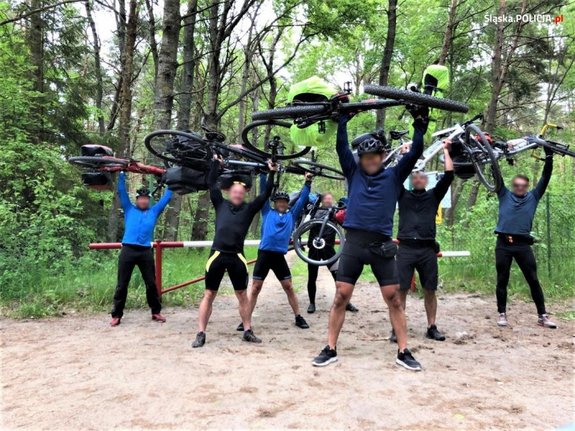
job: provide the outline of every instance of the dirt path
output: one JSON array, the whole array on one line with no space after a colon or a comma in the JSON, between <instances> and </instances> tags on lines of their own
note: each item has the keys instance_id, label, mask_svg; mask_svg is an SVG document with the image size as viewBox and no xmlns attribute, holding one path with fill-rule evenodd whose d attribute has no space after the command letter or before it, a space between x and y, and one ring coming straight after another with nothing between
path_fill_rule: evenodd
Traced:
<instances>
[{"instance_id":1,"label":"dirt path","mask_svg":"<svg viewBox=\"0 0 575 431\"><path fill-rule=\"evenodd\" d=\"M559 331L544 330L533 324L533 304L513 303L509 314L514 328L496 329L493 317L494 299L464 295L442 296L439 304L441 327L449 338L443 344L426 340L422 334L425 322L422 300L410 296L408 310L412 349L426 370L418 374L398 368L393 363L395 347L386 340L391 324L376 286L361 285L352 301L362 310L356 315L349 314L339 343L340 362L324 369L312 368L310 361L325 344L328 306L333 296L333 283L328 273L322 270L317 313L308 317L312 329L305 331L295 328L284 293L275 281L266 283L256 310L256 333L265 340L260 346L243 343L235 329L238 319L235 297L220 297L216 302L205 348L192 351L190 344L196 328L197 309L166 309L167 324L152 323L146 311L128 311L120 328L109 328L107 314L37 321L0 320L2 411L1 429L88 430L123 429L410 429L472 429L552 429L574 421L574 323L561 321ZM299 295L303 310L307 305L307 296L303 288Z\"/></svg>"}]
</instances>

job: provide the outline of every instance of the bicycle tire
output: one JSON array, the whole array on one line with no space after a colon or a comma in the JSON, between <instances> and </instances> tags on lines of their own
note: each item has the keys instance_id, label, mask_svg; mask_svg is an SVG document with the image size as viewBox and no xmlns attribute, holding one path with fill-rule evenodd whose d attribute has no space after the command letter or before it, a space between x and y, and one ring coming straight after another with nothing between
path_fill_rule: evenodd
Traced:
<instances>
[{"instance_id":1,"label":"bicycle tire","mask_svg":"<svg viewBox=\"0 0 575 431\"><path fill-rule=\"evenodd\" d=\"M465 104L449 99L440 98L425 94L393 87L373 84L366 84L364 88L365 93L396 100L401 100L407 103L422 105L432 108L454 112L466 113L469 111L469 107Z\"/></svg>"},{"instance_id":2,"label":"bicycle tire","mask_svg":"<svg viewBox=\"0 0 575 431\"><path fill-rule=\"evenodd\" d=\"M165 161L179 165L196 169L204 170L212 157L212 152L209 147L209 143L200 136L196 134L175 130L157 130L147 135L144 139L144 143L147 149L155 156ZM165 135L167 137L172 135L172 139L169 139L163 143L164 149L154 146L154 138ZM185 138L186 142L179 142L180 145L175 145L174 148L168 148L168 144L177 144L171 141L176 137Z\"/></svg>"},{"instance_id":3,"label":"bicycle tire","mask_svg":"<svg viewBox=\"0 0 575 431\"><path fill-rule=\"evenodd\" d=\"M119 168L126 167L129 163L129 161L125 159L121 159L113 157L105 156L76 156L68 158L69 163L85 168L97 169L108 168Z\"/></svg>"},{"instance_id":4,"label":"bicycle tire","mask_svg":"<svg viewBox=\"0 0 575 431\"><path fill-rule=\"evenodd\" d=\"M246 126L242 131L241 137L245 147L267 159L274 158L277 160L289 160L301 157L308 153L311 149L311 147L306 147L302 150L295 153L285 154L274 154L271 152L260 149L249 140L249 133L254 129L258 127L269 126L275 126L284 127L289 129L292 125L292 123L283 121L271 120L263 120L253 121Z\"/></svg>"},{"instance_id":5,"label":"bicycle tire","mask_svg":"<svg viewBox=\"0 0 575 431\"><path fill-rule=\"evenodd\" d=\"M338 248L333 256L327 259L311 259L305 252L305 248L308 242L309 241L303 241L302 236L309 232L311 228L315 225L324 223L322 219L312 219L303 223L297 228L293 234L293 242L296 253L302 260L309 264L319 266L327 266L331 265L337 261L341 255L345 241L345 235L341 227L331 221L326 221L326 227L335 230L337 239L338 237L340 242Z\"/></svg>"},{"instance_id":6,"label":"bicycle tire","mask_svg":"<svg viewBox=\"0 0 575 431\"><path fill-rule=\"evenodd\" d=\"M302 117L321 114L326 114L330 112L331 108L328 104L314 104L312 103L308 104L300 103L292 105L268 110L258 111L252 113L252 120L266 120L287 119L291 119L293 120Z\"/></svg>"},{"instance_id":7,"label":"bicycle tire","mask_svg":"<svg viewBox=\"0 0 575 431\"><path fill-rule=\"evenodd\" d=\"M292 162L293 166L299 169L303 172L311 172L314 176L326 178L336 180L344 180L345 178L344 174L339 170L335 168L306 159L299 159Z\"/></svg>"},{"instance_id":8,"label":"bicycle tire","mask_svg":"<svg viewBox=\"0 0 575 431\"><path fill-rule=\"evenodd\" d=\"M503 181L500 168L498 162L498 158L490 144L483 133L478 126L471 124L466 127L464 138L464 144L469 156L470 160L474 167L477 175L480 181L489 191L494 192L500 189ZM486 165L491 171L490 176L485 173L483 169ZM480 158L477 157L477 152L473 151L473 147L477 148L480 152ZM478 140L475 136L479 137Z\"/></svg>"}]
</instances>

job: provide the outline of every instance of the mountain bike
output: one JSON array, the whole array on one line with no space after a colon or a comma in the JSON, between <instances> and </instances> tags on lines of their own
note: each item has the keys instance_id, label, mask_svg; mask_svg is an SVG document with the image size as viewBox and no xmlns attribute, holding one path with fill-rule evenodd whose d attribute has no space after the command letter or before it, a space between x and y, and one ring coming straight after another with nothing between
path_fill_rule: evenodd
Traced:
<instances>
[{"instance_id":1,"label":"mountain bike","mask_svg":"<svg viewBox=\"0 0 575 431\"><path fill-rule=\"evenodd\" d=\"M466 179L476 175L481 183L490 191L496 191L502 183L502 176L498 161L499 156L489 139L474 122L483 119L483 114L479 114L460 124L435 132L432 136L434 141L424 152L414 167L414 171L423 171L428 163L437 155L442 153L444 141L448 140L452 143L450 153L453 159L455 176ZM393 166L401 157L400 146L391 152L392 156L388 163Z\"/></svg>"},{"instance_id":2,"label":"mountain bike","mask_svg":"<svg viewBox=\"0 0 575 431\"><path fill-rule=\"evenodd\" d=\"M321 197L318 197L311 209L302 219L292 236L295 251L298 256L308 264L320 266L329 266L336 262L341 255L345 241L345 235L342 228L334 219L335 212L345 208L342 204L335 205L329 208L322 217L316 218L316 214L321 205Z\"/></svg>"},{"instance_id":3,"label":"mountain bike","mask_svg":"<svg viewBox=\"0 0 575 431\"><path fill-rule=\"evenodd\" d=\"M468 112L468 107L464 104L448 99L439 98L426 94L414 91L370 84L364 86L365 93L385 98L372 99L356 102L349 102L349 96L352 91L350 85L346 83L344 91L335 95L326 101L298 102L290 105L269 110L257 111L252 114L252 119L256 121L273 120L289 120L299 128L305 128L317 123L320 132L325 132L325 122L337 119L340 114L356 114L372 110L385 109L390 107L417 104L439 109L455 112ZM266 150L255 147L261 151Z\"/></svg>"}]
</instances>

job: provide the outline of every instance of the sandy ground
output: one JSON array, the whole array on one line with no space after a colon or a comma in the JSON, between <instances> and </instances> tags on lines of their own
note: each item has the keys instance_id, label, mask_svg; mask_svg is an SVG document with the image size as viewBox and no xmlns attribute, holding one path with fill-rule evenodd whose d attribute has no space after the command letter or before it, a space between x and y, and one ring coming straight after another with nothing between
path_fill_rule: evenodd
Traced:
<instances>
[{"instance_id":1,"label":"sandy ground","mask_svg":"<svg viewBox=\"0 0 575 431\"><path fill-rule=\"evenodd\" d=\"M312 329L302 330L294 326L285 295L275 280L266 283L256 310L255 330L265 340L261 346L243 343L235 329L238 319L235 297L222 295L216 302L205 348L191 349L198 309L166 309L167 324L152 323L147 312L128 310L120 328L109 328L107 314L36 321L0 320L1 352L1 429L89 430L128 429L335 429L483 430L552 429L574 422L574 322L560 321L560 330L545 330L534 325L534 305L514 302L509 312L513 327L501 330L494 325L494 298L461 295L440 297L440 327L449 337L443 344L423 338L425 319L422 301L410 296L408 307L411 349L426 369L418 374L394 365L395 347L387 341L390 326L387 311L375 285L360 285L353 301L361 310L357 315L348 314L339 345L339 362L324 369L313 368L310 361L326 343L327 312L334 288L329 273L322 271L317 313L307 317ZM299 295L303 308L308 306L304 289Z\"/></svg>"}]
</instances>

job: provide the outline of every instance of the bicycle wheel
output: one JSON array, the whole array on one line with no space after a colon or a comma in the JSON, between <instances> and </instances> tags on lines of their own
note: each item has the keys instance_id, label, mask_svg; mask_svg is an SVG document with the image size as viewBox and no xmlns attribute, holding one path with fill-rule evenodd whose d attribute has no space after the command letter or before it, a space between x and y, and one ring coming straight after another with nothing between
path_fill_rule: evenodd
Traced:
<instances>
[{"instance_id":1,"label":"bicycle wheel","mask_svg":"<svg viewBox=\"0 0 575 431\"><path fill-rule=\"evenodd\" d=\"M205 169L209 162L212 156L212 152L207 141L201 136L195 133L191 133L174 130L158 130L151 133L145 137L144 142L147 149L155 156L163 160L183 166L190 167L196 169Z\"/></svg>"},{"instance_id":2,"label":"bicycle wheel","mask_svg":"<svg viewBox=\"0 0 575 431\"><path fill-rule=\"evenodd\" d=\"M489 142L481 130L476 125L472 124L465 129L464 144L465 149L481 183L491 192L499 190L502 184L502 177L496 154L493 150Z\"/></svg>"},{"instance_id":3,"label":"bicycle wheel","mask_svg":"<svg viewBox=\"0 0 575 431\"><path fill-rule=\"evenodd\" d=\"M107 156L75 156L68 159L69 163L85 168L95 169L110 168L121 168L126 167L129 163L129 161L125 159L121 159Z\"/></svg>"},{"instance_id":4,"label":"bicycle wheel","mask_svg":"<svg viewBox=\"0 0 575 431\"><path fill-rule=\"evenodd\" d=\"M366 93L378 96L397 100L401 100L407 103L422 105L442 110L465 113L469 110L468 106L462 103L448 99L440 98L429 95L408 90L400 89L394 87L371 84L364 85L364 90Z\"/></svg>"},{"instance_id":5,"label":"bicycle wheel","mask_svg":"<svg viewBox=\"0 0 575 431\"><path fill-rule=\"evenodd\" d=\"M322 238L316 235L324 221L321 219L312 219L301 224L296 230L293 235L294 248L298 256L307 263L319 266L331 265L338 260L342 252L345 241L345 236L341 227L331 221L326 222ZM325 237L330 237L335 238L336 243L333 247L326 241ZM313 248L308 246L313 244Z\"/></svg>"},{"instance_id":6,"label":"bicycle wheel","mask_svg":"<svg viewBox=\"0 0 575 431\"><path fill-rule=\"evenodd\" d=\"M242 140L247 149L266 158L266 159L273 158L277 160L287 160L301 157L306 154L311 150L311 147L306 147L299 152L285 154L285 146L278 147L268 143L265 148L258 148L249 138L250 132L259 127L272 127L274 126L289 129L292 125L292 123L283 121L271 120L261 120L259 121L254 121L248 124L242 131Z\"/></svg>"},{"instance_id":7,"label":"bicycle wheel","mask_svg":"<svg viewBox=\"0 0 575 431\"><path fill-rule=\"evenodd\" d=\"M297 173L311 172L314 176L337 180L344 180L345 178L344 174L339 170L335 168L315 162L311 160L305 159L299 159L292 162L292 166L299 170Z\"/></svg>"}]
</instances>

